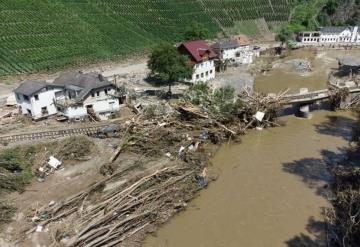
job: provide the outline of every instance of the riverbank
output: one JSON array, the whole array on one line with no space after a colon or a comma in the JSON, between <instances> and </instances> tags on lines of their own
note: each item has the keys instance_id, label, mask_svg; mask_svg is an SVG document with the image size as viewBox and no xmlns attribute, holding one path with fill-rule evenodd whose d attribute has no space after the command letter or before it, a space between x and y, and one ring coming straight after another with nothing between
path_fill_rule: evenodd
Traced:
<instances>
[{"instance_id":1,"label":"riverbank","mask_svg":"<svg viewBox=\"0 0 360 247\"><path fill-rule=\"evenodd\" d=\"M261 131L253 130L241 138L241 144L224 145L213 158L213 168L219 172L219 178L190 203L186 211L176 216L169 224L165 225L153 236L149 236L145 242L144 247L176 246L197 246L201 247L234 246L286 246L290 247L299 246L314 246L306 243L312 243L322 247L323 241L324 226L321 207L328 207L326 184L331 181L327 169L327 162L342 154L342 148L346 148L351 140L352 127L355 122L355 116L346 112L337 112L317 111L310 120L286 117L286 126L282 128L274 128Z\"/></svg>"},{"instance_id":2,"label":"riverbank","mask_svg":"<svg viewBox=\"0 0 360 247\"><path fill-rule=\"evenodd\" d=\"M16 215L17 221L6 232L10 242L9 246L14 246L14 239L22 239L16 246L34 246L38 244L47 246L52 243L84 246L92 242L92 246L118 241L131 246L140 245L147 232L153 232L157 226L167 222L172 216L188 207L189 201L209 182L217 177L215 171L208 166L213 153L217 146L240 134L248 127L265 127L254 120L253 116L257 111L266 112L266 125L274 126L275 114L278 107L277 100L271 101L263 95L253 102L256 107L247 105L253 97L240 101L235 100L234 93L228 87L209 95L201 91L196 91L188 95L187 101L195 105L173 105L173 109L168 112L166 104L161 103L142 109L142 113L128 120L120 122L121 130L118 136L105 144L110 146L106 156L102 156L96 167L106 176L88 181L86 186L66 191L61 196L52 194L33 202ZM54 184L37 185L38 192L25 192L26 198L31 198L31 195L38 194L50 187L55 188ZM77 175L69 176L65 175L64 179L68 179L75 184L84 177ZM25 195L14 195L15 200L20 204ZM265 158L257 153L251 154L260 160ZM252 157L248 157L245 162L252 164ZM115 157L112 163L105 160L110 157ZM223 188L222 192L226 194L227 188ZM58 234L55 240L51 237ZM40 225L42 230L36 231ZM275 191L266 191L270 194Z\"/></svg>"},{"instance_id":3,"label":"riverbank","mask_svg":"<svg viewBox=\"0 0 360 247\"><path fill-rule=\"evenodd\" d=\"M105 178L85 181L85 186L77 186L74 191L64 190L59 196L49 192L48 197L35 197L48 188L55 188L50 179L49 183L37 188L36 195L31 196L32 192L12 195L12 199L21 204L24 198L36 198L40 200L31 202L15 215L16 219L6 230L3 241L11 246L25 246L48 245L54 241L51 237L55 234L61 234L55 241L59 245L63 244L73 246L97 246L105 244L123 243L132 246L139 245L147 232L153 231L155 227L165 222L178 212L184 209L189 201L216 176L208 169L209 161L215 148L223 142L235 139L249 128L260 126L275 126L277 108L280 107L279 99L257 94L239 97L232 88L221 88L213 91L204 84L195 85L182 100L171 105L165 104L149 106L129 120L118 122L121 127L116 136L109 144L114 150L107 163L106 156L100 155L102 162L96 165ZM264 121L256 122L253 116L258 111L265 112ZM73 184L84 179L81 175L74 176L65 175Z\"/></svg>"}]
</instances>

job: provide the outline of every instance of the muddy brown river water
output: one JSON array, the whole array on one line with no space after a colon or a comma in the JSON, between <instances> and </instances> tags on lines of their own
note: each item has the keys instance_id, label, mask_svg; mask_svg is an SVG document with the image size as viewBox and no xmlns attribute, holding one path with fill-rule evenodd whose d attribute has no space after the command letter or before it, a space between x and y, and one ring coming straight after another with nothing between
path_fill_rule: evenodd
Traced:
<instances>
[{"instance_id":1,"label":"muddy brown river water","mask_svg":"<svg viewBox=\"0 0 360 247\"><path fill-rule=\"evenodd\" d=\"M351 129L354 122L354 116L348 112L316 111L310 119L300 119L293 116L284 117L287 125L283 127L261 130L252 130L242 137L240 144L224 145L213 159L213 168L219 172L219 179L214 182L189 204L187 210L178 215L152 235L146 239L144 246L149 247L251 247L286 246L290 247L307 246L322 246L319 236L322 232L321 223L321 208L328 206L324 186L329 180L329 175L326 168L326 161L338 158L341 153L341 149L347 146L351 136ZM275 71L265 76L267 80L261 77L255 82L258 89L269 90L284 88L285 79L277 80L281 76L287 76L288 72ZM327 76L318 75L314 73L302 81L300 74L293 82L294 88L307 86L316 89L325 85ZM331 58L337 54L331 53L320 55L329 62L327 69L335 63ZM313 71L320 71L323 66L320 60ZM318 245L310 245L316 241ZM322 77L325 81L319 82Z\"/></svg>"}]
</instances>

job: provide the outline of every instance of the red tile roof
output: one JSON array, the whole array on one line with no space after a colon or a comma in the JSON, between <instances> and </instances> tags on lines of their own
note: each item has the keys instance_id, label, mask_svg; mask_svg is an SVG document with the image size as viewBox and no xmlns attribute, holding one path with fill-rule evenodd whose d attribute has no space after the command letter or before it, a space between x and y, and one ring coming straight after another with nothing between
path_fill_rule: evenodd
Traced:
<instances>
[{"instance_id":1,"label":"red tile roof","mask_svg":"<svg viewBox=\"0 0 360 247\"><path fill-rule=\"evenodd\" d=\"M198 41L190 41L184 42L177 46L179 47L177 48L184 47L187 51L192 57L196 62L200 62L203 60L203 56L206 54L208 54L209 59L215 58L216 57L216 53L210 48L209 47L206 41L200 40L196 40Z\"/></svg>"}]
</instances>

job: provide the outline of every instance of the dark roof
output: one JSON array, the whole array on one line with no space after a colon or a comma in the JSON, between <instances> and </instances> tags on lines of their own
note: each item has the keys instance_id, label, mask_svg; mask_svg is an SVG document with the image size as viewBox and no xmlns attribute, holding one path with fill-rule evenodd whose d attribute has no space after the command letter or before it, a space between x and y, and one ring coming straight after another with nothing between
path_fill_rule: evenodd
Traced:
<instances>
[{"instance_id":1,"label":"dark roof","mask_svg":"<svg viewBox=\"0 0 360 247\"><path fill-rule=\"evenodd\" d=\"M233 40L229 41L221 42L218 42L216 43L211 46L212 49L231 49L240 47L239 43L237 41Z\"/></svg>"},{"instance_id":2,"label":"dark roof","mask_svg":"<svg viewBox=\"0 0 360 247\"><path fill-rule=\"evenodd\" d=\"M190 55L191 55L196 62L200 62L203 60L203 56L206 54L208 54L209 58L214 58L216 57L216 53L211 49L209 47L206 41L200 40L196 40L198 41L189 41L181 43L178 47L178 48L183 47L186 49L189 54Z\"/></svg>"},{"instance_id":3,"label":"dark roof","mask_svg":"<svg viewBox=\"0 0 360 247\"><path fill-rule=\"evenodd\" d=\"M44 81L36 81L30 80L26 80L22 82L21 83L14 91L16 93L28 96L31 96L42 89L47 87L48 84Z\"/></svg>"},{"instance_id":4,"label":"dark roof","mask_svg":"<svg viewBox=\"0 0 360 247\"><path fill-rule=\"evenodd\" d=\"M53 84L56 86L66 87L66 88L75 90L76 91L81 91L78 95L76 100L81 100L87 95L91 92L91 90L108 86L112 85L108 80L104 78L101 74L91 73L84 74L80 72L69 72L63 74L54 80Z\"/></svg>"},{"instance_id":5,"label":"dark roof","mask_svg":"<svg viewBox=\"0 0 360 247\"><path fill-rule=\"evenodd\" d=\"M330 26L328 27L321 27L317 29L317 31L321 31L323 33L340 33L349 28L352 32L353 27L343 26Z\"/></svg>"}]
</instances>

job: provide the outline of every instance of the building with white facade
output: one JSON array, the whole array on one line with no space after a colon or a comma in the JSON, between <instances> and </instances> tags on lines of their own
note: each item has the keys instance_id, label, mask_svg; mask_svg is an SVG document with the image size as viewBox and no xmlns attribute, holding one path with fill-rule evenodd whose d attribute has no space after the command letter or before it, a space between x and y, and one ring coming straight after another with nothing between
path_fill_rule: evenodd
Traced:
<instances>
[{"instance_id":1,"label":"building with white facade","mask_svg":"<svg viewBox=\"0 0 360 247\"><path fill-rule=\"evenodd\" d=\"M300 32L297 36L297 41L306 44L332 44L336 43L349 44L360 44L360 34L358 26L344 26L342 27L323 27L319 28L315 31L305 32Z\"/></svg>"},{"instance_id":2,"label":"building with white facade","mask_svg":"<svg viewBox=\"0 0 360 247\"><path fill-rule=\"evenodd\" d=\"M211 48L214 50L218 57L220 61L229 61L230 63L245 64L250 64L253 62L254 54L255 56L253 49L248 42L242 43L236 40L230 40L232 41L219 42L212 45Z\"/></svg>"},{"instance_id":3,"label":"building with white facade","mask_svg":"<svg viewBox=\"0 0 360 247\"><path fill-rule=\"evenodd\" d=\"M56 114L60 114L70 119L74 119L81 118L88 115L101 117L102 116L107 116L114 112L119 110L120 106L119 100L116 96L117 88L100 74L84 74L80 72L74 73L66 73L55 79L53 83L49 83L38 81L24 81L18 88L14 90L18 104L21 108L23 114L29 114L36 120Z\"/></svg>"},{"instance_id":4,"label":"building with white facade","mask_svg":"<svg viewBox=\"0 0 360 247\"><path fill-rule=\"evenodd\" d=\"M23 114L31 115L34 120L44 118L57 113L56 107L54 103L55 93L61 90L53 87L49 84L44 81L36 81L26 80L21 83L19 87L14 90L15 96L17 103L20 107Z\"/></svg>"},{"instance_id":5,"label":"building with white facade","mask_svg":"<svg viewBox=\"0 0 360 247\"><path fill-rule=\"evenodd\" d=\"M193 70L192 77L185 80L192 83L201 82L199 81L205 82L215 78L215 66L214 59L216 56L215 52L209 48L208 44L205 41L200 40L196 41L192 41L184 42L178 45L178 49L181 54L185 55L189 58L188 63L192 66Z\"/></svg>"}]
</instances>

